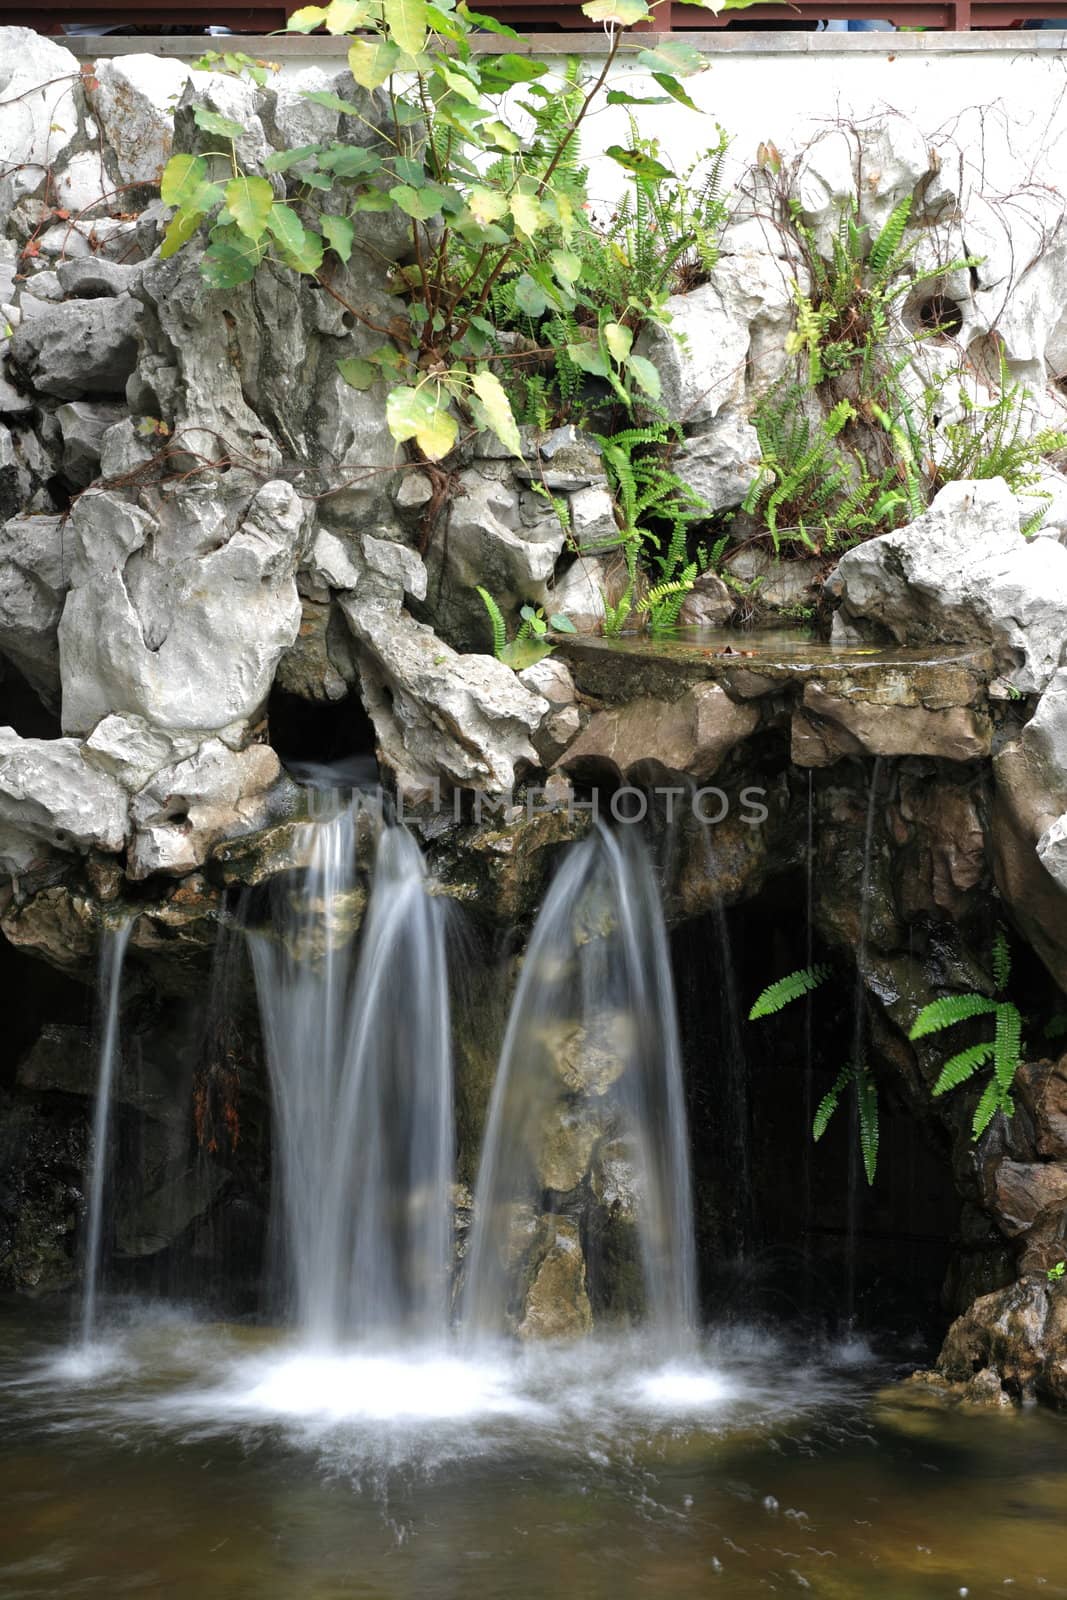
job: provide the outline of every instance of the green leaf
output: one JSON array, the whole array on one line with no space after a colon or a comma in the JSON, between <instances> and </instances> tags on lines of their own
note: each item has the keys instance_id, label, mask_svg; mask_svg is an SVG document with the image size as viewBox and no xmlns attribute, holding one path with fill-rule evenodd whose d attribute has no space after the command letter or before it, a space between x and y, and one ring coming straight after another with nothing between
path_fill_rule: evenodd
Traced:
<instances>
[{"instance_id":1,"label":"green leaf","mask_svg":"<svg viewBox=\"0 0 1067 1600\"><path fill-rule=\"evenodd\" d=\"M323 24L326 16L326 11L324 7L312 5L300 8L289 16L286 24L287 30L307 34Z\"/></svg>"},{"instance_id":2,"label":"green leaf","mask_svg":"<svg viewBox=\"0 0 1067 1600\"><path fill-rule=\"evenodd\" d=\"M355 198L353 208L356 212L367 213L384 213L393 210L393 202L388 193L377 189L373 189Z\"/></svg>"},{"instance_id":3,"label":"green leaf","mask_svg":"<svg viewBox=\"0 0 1067 1600\"><path fill-rule=\"evenodd\" d=\"M516 39L522 37L517 31L493 18L471 10L460 0L457 10L458 15L462 18L474 29L481 31L487 31L506 38Z\"/></svg>"},{"instance_id":4,"label":"green leaf","mask_svg":"<svg viewBox=\"0 0 1067 1600\"><path fill-rule=\"evenodd\" d=\"M324 215L319 220L328 246L347 264L351 256L354 240L354 225L348 217Z\"/></svg>"},{"instance_id":5,"label":"green leaf","mask_svg":"<svg viewBox=\"0 0 1067 1600\"><path fill-rule=\"evenodd\" d=\"M186 207L196 191L207 178L207 165L203 158L186 154L171 156L164 169L160 184L160 197L166 205L179 208Z\"/></svg>"},{"instance_id":6,"label":"green leaf","mask_svg":"<svg viewBox=\"0 0 1067 1600\"><path fill-rule=\"evenodd\" d=\"M508 125L498 119L491 119L484 124L482 131L487 143L491 146L510 154L518 152L521 147L521 139Z\"/></svg>"},{"instance_id":7,"label":"green leaf","mask_svg":"<svg viewBox=\"0 0 1067 1600\"><path fill-rule=\"evenodd\" d=\"M271 207L266 220L267 229L285 250L299 251L305 239L305 228L297 214L287 205L274 203Z\"/></svg>"},{"instance_id":8,"label":"green leaf","mask_svg":"<svg viewBox=\"0 0 1067 1600\"><path fill-rule=\"evenodd\" d=\"M1011 1002L1001 1002L997 1009L996 1017L994 1051L994 1070L996 1080L1003 1096L1010 1090L1020 1061L1022 1019L1016 1006Z\"/></svg>"},{"instance_id":9,"label":"green leaf","mask_svg":"<svg viewBox=\"0 0 1067 1600\"><path fill-rule=\"evenodd\" d=\"M567 250L553 250L550 255L550 263L557 279L569 289L577 282L581 275L582 265L581 259L575 252Z\"/></svg>"},{"instance_id":10,"label":"green leaf","mask_svg":"<svg viewBox=\"0 0 1067 1600\"><path fill-rule=\"evenodd\" d=\"M994 1041L986 1041L954 1054L944 1065L940 1074L931 1091L933 1096L938 1097L966 1081L994 1055Z\"/></svg>"},{"instance_id":11,"label":"green leaf","mask_svg":"<svg viewBox=\"0 0 1067 1600\"><path fill-rule=\"evenodd\" d=\"M813 1138L816 1142L821 1139L838 1107L841 1095L853 1076L852 1066L848 1065L842 1069L832 1087L824 1097L817 1108L813 1122Z\"/></svg>"},{"instance_id":12,"label":"green leaf","mask_svg":"<svg viewBox=\"0 0 1067 1600\"><path fill-rule=\"evenodd\" d=\"M459 95L470 104L476 106L482 104L478 87L464 74L446 67L443 62L438 61L435 65L435 71L449 90Z\"/></svg>"},{"instance_id":13,"label":"green leaf","mask_svg":"<svg viewBox=\"0 0 1067 1600\"><path fill-rule=\"evenodd\" d=\"M309 102L342 115L361 117L365 114L362 108L354 102L343 98L330 91L306 91L304 96Z\"/></svg>"},{"instance_id":14,"label":"green leaf","mask_svg":"<svg viewBox=\"0 0 1067 1600\"><path fill-rule=\"evenodd\" d=\"M973 1017L994 1014L998 1010L997 1001L975 994L946 996L929 1004L920 1011L909 1033L910 1040L914 1041Z\"/></svg>"},{"instance_id":15,"label":"green leaf","mask_svg":"<svg viewBox=\"0 0 1067 1600\"><path fill-rule=\"evenodd\" d=\"M652 73L661 72L673 75L690 76L708 69L709 63L698 49L676 35L661 39L654 49L643 50L636 56L636 64L647 69Z\"/></svg>"},{"instance_id":16,"label":"green leaf","mask_svg":"<svg viewBox=\"0 0 1067 1600\"><path fill-rule=\"evenodd\" d=\"M309 145L273 153L264 160L264 169L269 172L286 172L293 167L318 155L321 148L319 145Z\"/></svg>"},{"instance_id":17,"label":"green leaf","mask_svg":"<svg viewBox=\"0 0 1067 1600\"><path fill-rule=\"evenodd\" d=\"M672 98L688 108L699 112L700 108L672 75L654 72L653 77L655 82Z\"/></svg>"},{"instance_id":18,"label":"green leaf","mask_svg":"<svg viewBox=\"0 0 1067 1600\"><path fill-rule=\"evenodd\" d=\"M453 447L458 431L455 419L448 410L447 396L443 398L439 384L432 388L428 385L418 389L408 386L401 386L391 391L387 398L387 422L391 435L400 443L413 438L429 460L441 460Z\"/></svg>"},{"instance_id":19,"label":"green leaf","mask_svg":"<svg viewBox=\"0 0 1067 1600\"><path fill-rule=\"evenodd\" d=\"M831 968L825 964L820 964L791 973L763 989L750 1011L748 1020L753 1021L777 1013L786 1005L808 994L829 978Z\"/></svg>"},{"instance_id":20,"label":"green leaf","mask_svg":"<svg viewBox=\"0 0 1067 1600\"><path fill-rule=\"evenodd\" d=\"M973 1139L977 1140L985 1132L997 1111L1001 1108L999 1087L994 1076L987 1085L977 1105L972 1122Z\"/></svg>"},{"instance_id":21,"label":"green leaf","mask_svg":"<svg viewBox=\"0 0 1067 1600\"><path fill-rule=\"evenodd\" d=\"M286 265L298 272L307 275L315 275L321 266L325 247L323 238L316 232L306 229L299 249L282 249L282 258Z\"/></svg>"},{"instance_id":22,"label":"green leaf","mask_svg":"<svg viewBox=\"0 0 1067 1600\"><path fill-rule=\"evenodd\" d=\"M355 82L365 89L372 90L384 84L392 74L401 56L401 52L396 45L387 40L380 39L373 43L355 39L349 47L348 56L349 67Z\"/></svg>"},{"instance_id":23,"label":"green leaf","mask_svg":"<svg viewBox=\"0 0 1067 1600\"><path fill-rule=\"evenodd\" d=\"M222 289L238 286L251 280L254 275L261 258L257 251L239 248L227 243L213 242L205 252L202 261L202 271L205 278L212 287Z\"/></svg>"},{"instance_id":24,"label":"green leaf","mask_svg":"<svg viewBox=\"0 0 1067 1600\"><path fill-rule=\"evenodd\" d=\"M473 375L472 386L481 404L485 419L490 429L511 454L522 460L522 452L519 434L510 403L502 385L496 375L488 371L479 371Z\"/></svg>"},{"instance_id":25,"label":"green leaf","mask_svg":"<svg viewBox=\"0 0 1067 1600\"><path fill-rule=\"evenodd\" d=\"M594 376L606 379L610 373L610 368L607 360L598 346L590 343L568 344L566 350L568 359L582 370Z\"/></svg>"},{"instance_id":26,"label":"green leaf","mask_svg":"<svg viewBox=\"0 0 1067 1600\"><path fill-rule=\"evenodd\" d=\"M604 153L622 167L640 178L650 179L666 179L674 176L672 171L651 155L637 149L626 149L616 144L607 147Z\"/></svg>"},{"instance_id":27,"label":"green leaf","mask_svg":"<svg viewBox=\"0 0 1067 1600\"><path fill-rule=\"evenodd\" d=\"M198 210L178 210L172 218L165 231L160 251L160 259L168 259L177 253L188 240L194 236L203 220L204 213Z\"/></svg>"},{"instance_id":28,"label":"green leaf","mask_svg":"<svg viewBox=\"0 0 1067 1600\"><path fill-rule=\"evenodd\" d=\"M349 357L337 361L337 368L345 382L357 390L368 390L381 376L381 372L371 361L358 357Z\"/></svg>"},{"instance_id":29,"label":"green leaf","mask_svg":"<svg viewBox=\"0 0 1067 1600\"><path fill-rule=\"evenodd\" d=\"M536 638L527 637L512 641L500 652L499 659L518 673L553 654L554 646Z\"/></svg>"},{"instance_id":30,"label":"green leaf","mask_svg":"<svg viewBox=\"0 0 1067 1600\"><path fill-rule=\"evenodd\" d=\"M233 139L241 137L246 132L242 124L199 105L193 108L194 120L197 126L205 131Z\"/></svg>"},{"instance_id":31,"label":"green leaf","mask_svg":"<svg viewBox=\"0 0 1067 1600\"><path fill-rule=\"evenodd\" d=\"M381 170L382 163L381 158L377 153L358 146L339 145L323 152L319 158L319 165L324 169L332 172L340 178L350 178L374 176Z\"/></svg>"},{"instance_id":32,"label":"green leaf","mask_svg":"<svg viewBox=\"0 0 1067 1600\"><path fill-rule=\"evenodd\" d=\"M255 240L261 237L265 229L274 201L273 189L266 178L241 176L230 181L225 187L225 201L236 225L248 238Z\"/></svg>"},{"instance_id":33,"label":"green leaf","mask_svg":"<svg viewBox=\"0 0 1067 1600\"><path fill-rule=\"evenodd\" d=\"M389 38L403 54L414 56L423 50L427 37L427 8L424 0L384 0L384 16Z\"/></svg>"},{"instance_id":34,"label":"green leaf","mask_svg":"<svg viewBox=\"0 0 1067 1600\"><path fill-rule=\"evenodd\" d=\"M581 9L584 15L599 23L611 23L624 27L628 27L647 18L651 14L645 0L586 0Z\"/></svg>"},{"instance_id":35,"label":"green leaf","mask_svg":"<svg viewBox=\"0 0 1067 1600\"><path fill-rule=\"evenodd\" d=\"M514 289L515 304L524 314L532 318L540 317L547 308L548 302L542 289L528 273L522 273L515 282Z\"/></svg>"},{"instance_id":36,"label":"green leaf","mask_svg":"<svg viewBox=\"0 0 1067 1600\"><path fill-rule=\"evenodd\" d=\"M873 1185L876 1173L879 1139L879 1111L876 1085L867 1067L862 1067L856 1074L855 1080L858 1108L861 1151L868 1185Z\"/></svg>"},{"instance_id":37,"label":"green leaf","mask_svg":"<svg viewBox=\"0 0 1067 1600\"><path fill-rule=\"evenodd\" d=\"M633 332L624 325L617 322L608 322L603 329L603 337L611 356L620 364L625 363L632 347L633 341Z\"/></svg>"},{"instance_id":38,"label":"green leaf","mask_svg":"<svg viewBox=\"0 0 1067 1600\"><path fill-rule=\"evenodd\" d=\"M651 361L644 357L632 354L627 361L627 371L644 393L654 400L660 399L661 391L661 379L657 368Z\"/></svg>"},{"instance_id":39,"label":"green leaf","mask_svg":"<svg viewBox=\"0 0 1067 1600\"><path fill-rule=\"evenodd\" d=\"M609 90L605 96L605 103L609 105L621 105L640 106L661 105L669 103L667 96L635 96L625 91L619 90Z\"/></svg>"},{"instance_id":40,"label":"green leaf","mask_svg":"<svg viewBox=\"0 0 1067 1600\"><path fill-rule=\"evenodd\" d=\"M481 64L483 89L488 93L494 93L513 84L534 82L546 74L547 65L510 52L499 56L491 56L484 58Z\"/></svg>"},{"instance_id":41,"label":"green leaf","mask_svg":"<svg viewBox=\"0 0 1067 1600\"><path fill-rule=\"evenodd\" d=\"M563 613L552 613L548 619L549 625L554 631L563 633L576 634L578 630L572 620Z\"/></svg>"},{"instance_id":42,"label":"green leaf","mask_svg":"<svg viewBox=\"0 0 1067 1600\"><path fill-rule=\"evenodd\" d=\"M394 203L409 216L416 220L425 221L440 212L441 208L440 192L436 185L418 191L410 185L398 185L389 190L389 194Z\"/></svg>"}]
</instances>

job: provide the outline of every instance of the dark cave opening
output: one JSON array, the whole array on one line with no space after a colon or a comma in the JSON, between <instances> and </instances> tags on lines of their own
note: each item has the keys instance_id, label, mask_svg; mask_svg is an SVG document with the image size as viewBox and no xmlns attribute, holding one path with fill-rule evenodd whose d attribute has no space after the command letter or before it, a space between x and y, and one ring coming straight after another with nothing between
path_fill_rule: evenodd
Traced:
<instances>
[{"instance_id":1,"label":"dark cave opening","mask_svg":"<svg viewBox=\"0 0 1067 1600\"><path fill-rule=\"evenodd\" d=\"M269 741L285 766L298 778L315 775L310 769L321 767L340 768L351 774L352 781L377 780L375 729L357 690L353 689L340 700L311 700L274 688L268 704Z\"/></svg>"}]
</instances>

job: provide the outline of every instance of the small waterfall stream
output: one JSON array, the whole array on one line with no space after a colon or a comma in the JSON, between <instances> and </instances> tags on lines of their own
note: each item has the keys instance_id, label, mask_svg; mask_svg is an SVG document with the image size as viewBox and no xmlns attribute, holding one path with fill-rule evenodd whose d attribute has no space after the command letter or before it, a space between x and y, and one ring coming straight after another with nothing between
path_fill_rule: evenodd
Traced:
<instances>
[{"instance_id":1,"label":"small waterfall stream","mask_svg":"<svg viewBox=\"0 0 1067 1600\"><path fill-rule=\"evenodd\" d=\"M326 802L333 815L312 824L314 839L308 869L295 895L275 899L273 932L252 935L252 953L274 1100L274 1136L282 1226L296 1325L310 1343L328 1348L349 1337L440 1338L447 1332L452 1231L453 1121L444 905L428 894L420 851L404 828L386 827L379 836L370 899L358 941L356 931L363 894L355 871L359 807L336 795Z\"/></svg>"},{"instance_id":2,"label":"small waterfall stream","mask_svg":"<svg viewBox=\"0 0 1067 1600\"><path fill-rule=\"evenodd\" d=\"M124 960L133 924L132 918L104 932L101 945L98 987L101 1030L97 1087L92 1124L90 1161L88 1171L88 1205L82 1278L81 1323L81 1343L87 1349L94 1341L102 1261L105 1205L108 1175L112 1101L115 1075L120 1056L120 995Z\"/></svg>"},{"instance_id":3,"label":"small waterfall stream","mask_svg":"<svg viewBox=\"0 0 1067 1600\"><path fill-rule=\"evenodd\" d=\"M466 1326L475 1337L502 1333L521 1272L523 1241L544 1201L544 1144L560 1126L589 1141L610 1143L632 1175L647 1320L668 1347L685 1343L696 1317L695 1257L685 1110L673 985L661 904L646 853L632 826L615 835L599 826L587 839L570 847L543 903L525 957L495 1080L477 1185L474 1229L468 1256L464 1310Z\"/></svg>"},{"instance_id":4,"label":"small waterfall stream","mask_svg":"<svg viewBox=\"0 0 1067 1600\"><path fill-rule=\"evenodd\" d=\"M859 1092L858 1079L866 1064L866 1035L867 1003L865 971L871 912L870 886L873 838L877 802L883 766L883 757L877 757L873 765L868 786L860 892L859 931L856 955L856 982L853 1017L852 1060L856 1081L849 1097L848 1179L846 1233L846 1322L850 1329L855 1325L861 1168Z\"/></svg>"}]
</instances>

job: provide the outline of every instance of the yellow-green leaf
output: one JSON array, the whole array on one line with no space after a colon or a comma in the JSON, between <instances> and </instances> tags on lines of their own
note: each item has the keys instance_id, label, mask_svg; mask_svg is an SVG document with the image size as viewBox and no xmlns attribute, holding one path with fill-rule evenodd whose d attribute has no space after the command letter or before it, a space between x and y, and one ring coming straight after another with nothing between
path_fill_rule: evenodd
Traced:
<instances>
[{"instance_id":1,"label":"yellow-green leaf","mask_svg":"<svg viewBox=\"0 0 1067 1600\"><path fill-rule=\"evenodd\" d=\"M394 71L401 53L397 46L387 40L381 39L373 43L361 40L354 40L348 50L348 63L354 80L363 88L372 90L384 84Z\"/></svg>"},{"instance_id":2,"label":"yellow-green leaf","mask_svg":"<svg viewBox=\"0 0 1067 1600\"><path fill-rule=\"evenodd\" d=\"M438 460L448 454L455 442L458 431L456 420L448 410L448 401L438 385L417 388L402 386L392 390L387 398L387 422L391 435L400 443L413 438L429 459Z\"/></svg>"},{"instance_id":3,"label":"yellow-green leaf","mask_svg":"<svg viewBox=\"0 0 1067 1600\"><path fill-rule=\"evenodd\" d=\"M508 206L507 198L503 194L476 184L471 190L469 196L469 204L472 214L479 223L486 224L497 220L506 213Z\"/></svg>"},{"instance_id":4,"label":"yellow-green leaf","mask_svg":"<svg viewBox=\"0 0 1067 1600\"><path fill-rule=\"evenodd\" d=\"M580 277L582 265L581 259L575 252L567 250L556 250L550 253L550 263L558 280L568 287L572 286Z\"/></svg>"},{"instance_id":5,"label":"yellow-green leaf","mask_svg":"<svg viewBox=\"0 0 1067 1600\"><path fill-rule=\"evenodd\" d=\"M427 35L427 8L425 0L384 0L384 15L389 38L403 53L414 56L424 48Z\"/></svg>"},{"instance_id":6,"label":"yellow-green leaf","mask_svg":"<svg viewBox=\"0 0 1067 1600\"><path fill-rule=\"evenodd\" d=\"M472 380L473 388L481 404L486 422L491 430L510 453L521 458L522 452L519 434L510 403L499 379L488 370L474 373Z\"/></svg>"},{"instance_id":7,"label":"yellow-green leaf","mask_svg":"<svg viewBox=\"0 0 1067 1600\"><path fill-rule=\"evenodd\" d=\"M160 252L161 259L167 259L176 254L189 239L195 234L203 219L204 213L194 210L178 210L170 221L164 234Z\"/></svg>"},{"instance_id":8,"label":"yellow-green leaf","mask_svg":"<svg viewBox=\"0 0 1067 1600\"><path fill-rule=\"evenodd\" d=\"M249 238L254 240L260 238L265 230L274 200L271 184L264 178L243 176L232 180L225 187L225 202L237 227Z\"/></svg>"},{"instance_id":9,"label":"yellow-green leaf","mask_svg":"<svg viewBox=\"0 0 1067 1600\"><path fill-rule=\"evenodd\" d=\"M603 328L604 338L608 349L613 358L621 364L625 362L630 353L633 342L633 332L624 325L616 322L610 322Z\"/></svg>"},{"instance_id":10,"label":"yellow-green leaf","mask_svg":"<svg viewBox=\"0 0 1067 1600\"><path fill-rule=\"evenodd\" d=\"M325 11L324 21L327 31L334 36L350 32L366 21L369 13L369 7L366 0L331 0Z\"/></svg>"},{"instance_id":11,"label":"yellow-green leaf","mask_svg":"<svg viewBox=\"0 0 1067 1600\"><path fill-rule=\"evenodd\" d=\"M594 21L627 27L647 18L650 14L648 5L642 0L589 0L581 6L582 13Z\"/></svg>"},{"instance_id":12,"label":"yellow-green leaf","mask_svg":"<svg viewBox=\"0 0 1067 1600\"><path fill-rule=\"evenodd\" d=\"M337 368L344 381L358 390L367 390L381 377L380 369L367 359L355 357L337 360Z\"/></svg>"},{"instance_id":13,"label":"yellow-green leaf","mask_svg":"<svg viewBox=\"0 0 1067 1600\"><path fill-rule=\"evenodd\" d=\"M285 250L299 252L303 244L305 236L305 228L297 215L289 206L275 203L271 207L266 220L267 229Z\"/></svg>"},{"instance_id":14,"label":"yellow-green leaf","mask_svg":"<svg viewBox=\"0 0 1067 1600\"><path fill-rule=\"evenodd\" d=\"M207 164L202 158L187 154L171 156L164 169L160 184L160 195L165 205L177 207L185 207L207 176Z\"/></svg>"},{"instance_id":15,"label":"yellow-green leaf","mask_svg":"<svg viewBox=\"0 0 1067 1600\"><path fill-rule=\"evenodd\" d=\"M457 94L468 103L474 106L480 105L480 95L477 86L464 74L446 67L441 61L436 61L435 70L450 90Z\"/></svg>"},{"instance_id":16,"label":"yellow-green leaf","mask_svg":"<svg viewBox=\"0 0 1067 1600\"><path fill-rule=\"evenodd\" d=\"M521 139L513 130L499 119L491 119L483 125L482 131L487 143L512 154L518 152L521 146Z\"/></svg>"},{"instance_id":17,"label":"yellow-green leaf","mask_svg":"<svg viewBox=\"0 0 1067 1600\"><path fill-rule=\"evenodd\" d=\"M537 198L531 194L517 193L511 196L509 208L519 231L529 238L533 236L540 227L544 226L547 219L544 209Z\"/></svg>"},{"instance_id":18,"label":"yellow-green leaf","mask_svg":"<svg viewBox=\"0 0 1067 1600\"><path fill-rule=\"evenodd\" d=\"M320 6L311 5L300 8L288 17L287 30L303 33L308 33L318 27L324 22L326 15L326 9Z\"/></svg>"},{"instance_id":19,"label":"yellow-green leaf","mask_svg":"<svg viewBox=\"0 0 1067 1600\"><path fill-rule=\"evenodd\" d=\"M627 372L644 392L653 400L659 399L661 392L661 381L659 371L651 361L638 355L631 355L627 363Z\"/></svg>"}]
</instances>

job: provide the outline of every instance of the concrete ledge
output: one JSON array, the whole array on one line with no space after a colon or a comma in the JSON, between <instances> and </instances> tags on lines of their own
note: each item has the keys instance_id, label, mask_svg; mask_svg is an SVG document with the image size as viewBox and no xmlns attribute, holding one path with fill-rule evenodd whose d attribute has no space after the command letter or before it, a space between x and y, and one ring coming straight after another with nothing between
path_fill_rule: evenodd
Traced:
<instances>
[{"instance_id":1,"label":"concrete ledge","mask_svg":"<svg viewBox=\"0 0 1067 1600\"><path fill-rule=\"evenodd\" d=\"M892 57L998 56L1004 58L1053 55L1067 49L1067 25L1064 30L902 33L819 33L808 31L685 31L684 41L711 55L766 57L805 55L827 57L871 56ZM90 60L136 53L194 60L208 50L227 49L226 37L99 35L55 38L80 59ZM348 40L326 36L271 35L233 35L231 48L293 66L346 59ZM544 56L573 54L591 57L607 53L604 31L559 33L530 33L507 44L512 53ZM493 54L502 46L489 34L472 39L473 49ZM646 49L667 35L645 32L634 36L634 48Z\"/></svg>"}]
</instances>

